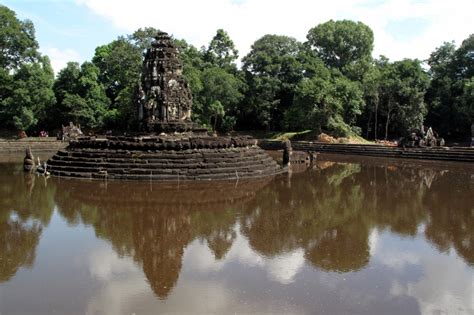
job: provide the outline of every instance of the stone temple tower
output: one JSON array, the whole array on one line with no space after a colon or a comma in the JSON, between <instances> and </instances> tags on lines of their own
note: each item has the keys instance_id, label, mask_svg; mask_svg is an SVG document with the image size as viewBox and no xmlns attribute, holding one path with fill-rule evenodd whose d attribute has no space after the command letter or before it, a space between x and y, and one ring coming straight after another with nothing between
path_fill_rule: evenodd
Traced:
<instances>
[{"instance_id":1,"label":"stone temple tower","mask_svg":"<svg viewBox=\"0 0 474 315\"><path fill-rule=\"evenodd\" d=\"M269 177L286 171L262 149L257 144L256 140L248 136L225 136L209 135L207 129L191 121L192 98L190 89L182 74L182 67L177 49L169 35L160 31L145 55L140 82L133 105L137 110L140 132L129 135L84 136L70 142L69 146L48 160L48 169L53 176L111 180L179 181L198 180L239 180Z\"/></svg>"},{"instance_id":2,"label":"stone temple tower","mask_svg":"<svg viewBox=\"0 0 474 315\"><path fill-rule=\"evenodd\" d=\"M164 32L158 32L152 45L146 52L143 64L140 84L137 95L139 125L140 131L153 132L192 131L198 127L191 122L191 115L192 97L190 89L182 74L183 67L179 59L179 53L170 36Z\"/></svg>"}]
</instances>

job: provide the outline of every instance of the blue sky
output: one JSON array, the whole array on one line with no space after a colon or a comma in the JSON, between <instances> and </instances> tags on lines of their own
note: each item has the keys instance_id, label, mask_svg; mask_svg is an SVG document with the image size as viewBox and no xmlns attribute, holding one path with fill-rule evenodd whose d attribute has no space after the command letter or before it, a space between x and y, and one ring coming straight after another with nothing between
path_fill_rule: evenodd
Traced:
<instances>
[{"instance_id":1,"label":"blue sky","mask_svg":"<svg viewBox=\"0 0 474 315\"><path fill-rule=\"evenodd\" d=\"M333 0L329 1L309 0L159 0L152 1L144 0L125 1L113 0L69 0L65 1L41 0L5 0L1 3L15 11L20 19L28 18L34 22L36 34L42 52L50 56L56 72L71 60L80 62L91 59L97 46L108 43L121 35L129 34L140 27L151 26L162 29L199 47L208 43L218 28L224 28L234 41L242 56L249 52L252 43L265 34L278 34L292 36L303 42L309 29L330 19L350 19L364 22L373 29L375 37L374 57L383 54L394 60L409 58L426 59L433 50L444 42L454 40L458 44L474 31L474 20L471 16L474 11L474 0Z\"/></svg>"}]
</instances>

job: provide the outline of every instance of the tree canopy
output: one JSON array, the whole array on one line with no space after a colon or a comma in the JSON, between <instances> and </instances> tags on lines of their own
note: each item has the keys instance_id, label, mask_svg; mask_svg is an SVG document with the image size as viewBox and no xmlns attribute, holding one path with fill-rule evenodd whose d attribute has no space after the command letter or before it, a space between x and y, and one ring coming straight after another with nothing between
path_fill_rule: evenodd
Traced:
<instances>
[{"instance_id":1,"label":"tree canopy","mask_svg":"<svg viewBox=\"0 0 474 315\"><path fill-rule=\"evenodd\" d=\"M249 52L238 63L238 51L232 39L224 29L218 29L207 45L199 49L181 39L173 38L180 53L184 74L193 93L193 120L218 131L263 129L275 131L311 129L340 136L360 134L370 139L396 138L424 125L431 126L444 137L467 138L474 118L474 35L469 35L458 48L453 42L444 43L433 51L425 63L419 60L407 59L392 61L383 56L373 58L374 35L370 27L361 22L346 20L329 20L308 30L306 42L300 42L294 38L275 34L264 35L253 43ZM54 76L48 57L39 53L33 23L28 20L20 20L12 10L0 4L0 122L3 128L32 131L42 128L53 130L70 121L99 132L109 129L124 131L136 128L136 115L135 96L139 82L144 53L151 44L159 29L151 27L142 28L97 47L91 61L69 63Z\"/></svg>"}]
</instances>

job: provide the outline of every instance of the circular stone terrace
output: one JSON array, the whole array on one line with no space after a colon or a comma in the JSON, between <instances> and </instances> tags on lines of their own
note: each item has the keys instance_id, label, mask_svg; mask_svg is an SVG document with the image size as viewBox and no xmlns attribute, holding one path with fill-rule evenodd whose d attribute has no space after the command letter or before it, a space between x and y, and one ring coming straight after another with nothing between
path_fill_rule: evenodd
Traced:
<instances>
[{"instance_id":1,"label":"circular stone terrace","mask_svg":"<svg viewBox=\"0 0 474 315\"><path fill-rule=\"evenodd\" d=\"M190 180L219 180L259 178L278 174L284 171L264 150L257 146L255 138L241 136L237 137L177 136L164 135L162 136L113 137L102 138L86 137L72 141L66 149L58 151L48 162L48 168L53 176L95 179L183 181Z\"/></svg>"}]
</instances>

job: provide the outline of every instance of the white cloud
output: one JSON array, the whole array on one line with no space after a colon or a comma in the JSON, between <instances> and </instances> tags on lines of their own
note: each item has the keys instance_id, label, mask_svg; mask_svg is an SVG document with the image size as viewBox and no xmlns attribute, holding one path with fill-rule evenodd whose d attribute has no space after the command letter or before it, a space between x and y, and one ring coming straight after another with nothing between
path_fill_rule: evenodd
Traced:
<instances>
[{"instance_id":1,"label":"white cloud","mask_svg":"<svg viewBox=\"0 0 474 315\"><path fill-rule=\"evenodd\" d=\"M109 20L117 27L127 32L131 32L140 27L151 26L159 28L186 40L199 47L208 43L218 28L224 28L235 42L241 56L246 54L255 40L266 34L281 34L295 37L303 41L309 29L330 19L349 19L362 21L373 29L375 36L374 56L382 54L396 60L404 57L426 59L433 50L444 42L454 40L459 44L474 28L474 20L471 16L474 9L474 2L467 0L446 1L442 0L389 0L376 2L372 0L335 0L331 1L297 0L288 1L282 0L205 0L197 1L191 0L157 1L137 0L133 1L97 0L78 0L77 2ZM414 29L409 39L403 39L386 30L390 22L399 22L402 26L405 19L422 19L426 25L418 30Z\"/></svg>"},{"instance_id":2,"label":"white cloud","mask_svg":"<svg viewBox=\"0 0 474 315\"><path fill-rule=\"evenodd\" d=\"M244 265L252 267L257 267L263 269L271 280L284 284L288 284L293 282L295 277L299 272L305 263L304 252L302 248L273 257L264 257L252 249L247 238L246 238L239 233L240 225L236 224L234 228L237 234L237 236L226 256L220 260L216 260L214 256L205 243L196 240L191 243L186 249L184 257L184 262L193 261L189 264L182 264L193 270L201 272L213 272L221 270L227 264L231 262L237 262Z\"/></svg>"},{"instance_id":3,"label":"white cloud","mask_svg":"<svg viewBox=\"0 0 474 315\"><path fill-rule=\"evenodd\" d=\"M198 280L186 279L184 285L177 285L169 296L164 300L159 299L154 295L141 270L130 257L120 257L109 247L100 247L92 252L88 257L87 262L90 273L97 282L86 307L85 314L142 314L169 313L192 314L220 314L227 313L231 310L236 313L281 313L283 309L286 314L297 314L302 313L296 306L285 301L275 300L270 297L262 300L258 299L242 301L241 291L228 286L223 282L210 279ZM213 262L218 264L205 244L196 240L192 242L186 250L185 258L190 260L183 266L191 266L191 270L200 272L213 271L217 268L212 266ZM226 256L223 264L237 258L235 251L231 258ZM244 238L240 238L240 246L247 244ZM243 255L245 261L248 257L248 253ZM203 254L205 259L199 259Z\"/></svg>"},{"instance_id":4,"label":"white cloud","mask_svg":"<svg viewBox=\"0 0 474 315\"><path fill-rule=\"evenodd\" d=\"M474 291L472 270L453 250L449 254L439 253L423 241L406 238L400 238L394 242L387 242L392 236L387 232L373 231L369 238L371 245L375 244L371 250L372 260L385 266L398 274L407 273L409 268L415 267L423 271L421 275L406 282L396 276L391 281L390 294L394 296L406 296L413 297L418 303L421 314L471 314L474 310L474 302L472 298ZM418 238L422 238L423 228L418 233ZM417 246L413 246L413 242L418 242Z\"/></svg>"},{"instance_id":5,"label":"white cloud","mask_svg":"<svg viewBox=\"0 0 474 315\"><path fill-rule=\"evenodd\" d=\"M396 281L392 282L391 292L393 295L400 296L404 295L414 297L418 302L420 306L420 314L472 314L474 311L474 297L473 276L471 270L460 260L452 255L441 255L437 259L433 259L424 257L421 262L424 272L422 277L417 281L403 285Z\"/></svg>"},{"instance_id":6,"label":"white cloud","mask_svg":"<svg viewBox=\"0 0 474 315\"><path fill-rule=\"evenodd\" d=\"M51 64L56 75L62 69L66 66L67 62L74 61L81 62L83 59L78 52L72 49L66 49L62 50L54 47L49 47L44 49L40 49L44 52L44 54L48 55L51 61Z\"/></svg>"},{"instance_id":7,"label":"white cloud","mask_svg":"<svg viewBox=\"0 0 474 315\"><path fill-rule=\"evenodd\" d=\"M116 274L131 272L135 271L137 267L133 261L133 260L127 257L122 258L118 257L116 253L110 248L99 248L99 249L92 251L89 256L89 271L91 275L95 278L102 280L110 280Z\"/></svg>"},{"instance_id":8,"label":"white cloud","mask_svg":"<svg viewBox=\"0 0 474 315\"><path fill-rule=\"evenodd\" d=\"M293 282L296 275L301 269L305 263L304 252L301 248L292 252L284 254L269 261L268 262L268 269L269 273L273 279L283 284L288 284Z\"/></svg>"}]
</instances>

